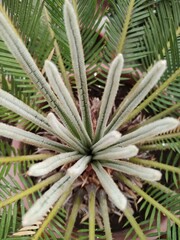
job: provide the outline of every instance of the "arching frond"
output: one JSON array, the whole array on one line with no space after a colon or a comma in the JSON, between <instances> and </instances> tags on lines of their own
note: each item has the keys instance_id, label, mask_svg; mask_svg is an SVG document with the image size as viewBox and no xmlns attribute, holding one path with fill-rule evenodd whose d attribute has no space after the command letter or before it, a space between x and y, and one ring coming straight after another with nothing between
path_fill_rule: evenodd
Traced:
<instances>
[{"instance_id":1,"label":"arching frond","mask_svg":"<svg viewBox=\"0 0 180 240\"><path fill-rule=\"evenodd\" d=\"M110 10L108 18L109 18L109 22L107 28L107 34L108 40L106 53L106 57L109 62L114 54L121 53L125 54L125 63L129 64L133 62L138 60L145 56L147 53L146 47L140 46L144 33L144 28L145 22L149 16L148 8L152 5L153 1L148 1L140 0L142 1L127 0L123 1L120 0L116 1L109 1L110 6Z\"/></svg>"},{"instance_id":2,"label":"arching frond","mask_svg":"<svg viewBox=\"0 0 180 240\"><path fill-rule=\"evenodd\" d=\"M161 80L161 84L171 77L175 72L179 72L175 79L173 81L164 91L159 94L153 102L149 104L149 106L153 112L158 113L163 110L166 109L179 102L179 96L180 92L178 87L180 79L179 77L180 71L180 30L179 26L180 22L179 14L177 14L177 10L180 9L180 2L171 0L169 1L160 1L157 6L155 13L151 13L146 24L145 30L144 41L145 47L149 53L143 60L143 63L147 66L153 64L154 60L165 58L167 60L168 68L166 73ZM158 30L161 29L161 31Z\"/></svg>"}]
</instances>

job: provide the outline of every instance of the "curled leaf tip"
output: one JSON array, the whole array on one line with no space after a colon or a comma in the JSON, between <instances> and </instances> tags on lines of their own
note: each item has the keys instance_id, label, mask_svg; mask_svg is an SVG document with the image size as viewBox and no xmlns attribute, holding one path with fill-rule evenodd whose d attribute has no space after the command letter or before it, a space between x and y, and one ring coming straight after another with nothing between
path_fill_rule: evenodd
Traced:
<instances>
[{"instance_id":1,"label":"curled leaf tip","mask_svg":"<svg viewBox=\"0 0 180 240\"><path fill-rule=\"evenodd\" d=\"M159 181L161 180L162 174L160 171L156 170L153 169L152 180L151 179L152 182Z\"/></svg>"},{"instance_id":2,"label":"curled leaf tip","mask_svg":"<svg viewBox=\"0 0 180 240\"><path fill-rule=\"evenodd\" d=\"M30 176L34 176L33 166L31 166L27 172L27 175Z\"/></svg>"},{"instance_id":3,"label":"curled leaf tip","mask_svg":"<svg viewBox=\"0 0 180 240\"><path fill-rule=\"evenodd\" d=\"M158 63L159 69L161 67L165 67L165 69L167 65L167 61L165 60L160 60Z\"/></svg>"},{"instance_id":4,"label":"curled leaf tip","mask_svg":"<svg viewBox=\"0 0 180 240\"><path fill-rule=\"evenodd\" d=\"M129 158L137 155L139 151L139 149L134 145L129 145L128 148L127 158Z\"/></svg>"},{"instance_id":5,"label":"curled leaf tip","mask_svg":"<svg viewBox=\"0 0 180 240\"><path fill-rule=\"evenodd\" d=\"M112 131L111 133L111 137L112 137L117 140L119 140L121 137L121 133L120 133L117 131Z\"/></svg>"},{"instance_id":6,"label":"curled leaf tip","mask_svg":"<svg viewBox=\"0 0 180 240\"><path fill-rule=\"evenodd\" d=\"M100 151L115 144L119 141L121 137L121 133L120 133L117 131L112 131L110 132L100 139L97 143L92 146L93 153Z\"/></svg>"},{"instance_id":7,"label":"curled leaf tip","mask_svg":"<svg viewBox=\"0 0 180 240\"><path fill-rule=\"evenodd\" d=\"M22 224L24 227L26 226L29 226L30 225L25 217L24 219L23 217Z\"/></svg>"},{"instance_id":8,"label":"curled leaf tip","mask_svg":"<svg viewBox=\"0 0 180 240\"><path fill-rule=\"evenodd\" d=\"M44 65L45 68L49 66L51 63L51 61L50 61L47 59L46 58Z\"/></svg>"},{"instance_id":9,"label":"curled leaf tip","mask_svg":"<svg viewBox=\"0 0 180 240\"><path fill-rule=\"evenodd\" d=\"M178 126L180 123L180 121L174 118L170 117L167 117L163 119L160 121L164 121L164 126L167 126L168 130L170 128L171 129L172 128L173 129L177 127L178 127Z\"/></svg>"},{"instance_id":10,"label":"curled leaf tip","mask_svg":"<svg viewBox=\"0 0 180 240\"><path fill-rule=\"evenodd\" d=\"M124 59L123 54L119 53L117 56L117 58L123 62L124 62Z\"/></svg>"},{"instance_id":11,"label":"curled leaf tip","mask_svg":"<svg viewBox=\"0 0 180 240\"><path fill-rule=\"evenodd\" d=\"M54 118L54 115L51 111L49 114L48 112L47 118L48 122L51 121L52 118Z\"/></svg>"},{"instance_id":12,"label":"curled leaf tip","mask_svg":"<svg viewBox=\"0 0 180 240\"><path fill-rule=\"evenodd\" d=\"M124 59L122 54L118 54L114 59L111 65L113 66L114 64L117 68L117 71L119 71L119 76L121 74L122 68L124 64Z\"/></svg>"}]
</instances>

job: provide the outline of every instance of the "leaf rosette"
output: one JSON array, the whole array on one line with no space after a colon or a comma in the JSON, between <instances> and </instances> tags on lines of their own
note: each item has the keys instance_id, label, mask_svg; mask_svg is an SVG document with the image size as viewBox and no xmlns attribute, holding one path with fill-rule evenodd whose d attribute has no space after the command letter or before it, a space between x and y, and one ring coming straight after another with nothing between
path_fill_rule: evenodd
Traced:
<instances>
[{"instance_id":1,"label":"leaf rosette","mask_svg":"<svg viewBox=\"0 0 180 240\"><path fill-rule=\"evenodd\" d=\"M65 194L70 191L71 193L76 192L78 188L83 187L90 192L96 192L92 186L96 186L100 195L100 200L103 196L113 203L114 208L124 213L137 232L141 239L145 239L144 235L138 226L133 216L130 202L128 200L127 194L122 191L119 186L118 174L124 177L137 178L141 179L145 181L155 182L160 180L162 175L160 171L143 165L133 163L130 159L139 155L139 151L138 146L145 142L152 140L156 136L177 128L179 121L173 118L169 117L154 121L139 127L133 131L122 135L118 130L122 125L128 121L129 114L134 111L156 84L166 70L166 60L160 60L150 69L145 77L138 81L121 103L112 117L111 113L119 87L119 83L124 63L123 55L119 54L115 57L110 66L103 95L101 100L101 104L96 126L94 132L93 128L88 91L85 63L81 37L76 14L71 4L65 0L64 11L64 19L71 55L78 96L80 112L78 109L71 95L71 91L66 86L55 64L48 60L46 60L44 67L49 83L46 80L39 70L30 54L12 26L2 8L0 15L0 31L3 39L9 49L49 104L52 110L47 116L41 114L10 94L0 88L0 104L30 121L46 131L57 139L57 141L39 135L4 123L0 123L0 135L4 137L17 140L50 151L51 156L40 162L36 163L30 167L27 173L29 176L40 177L50 175L56 170L63 172L63 176L53 184L49 188L34 204L23 217L22 222L23 226L29 226L44 218L50 208ZM106 234L108 235L108 231L109 225L104 221ZM81 182L80 186L77 187L77 182ZM97 181L86 180L93 178ZM89 201L91 205L91 197Z\"/></svg>"}]
</instances>

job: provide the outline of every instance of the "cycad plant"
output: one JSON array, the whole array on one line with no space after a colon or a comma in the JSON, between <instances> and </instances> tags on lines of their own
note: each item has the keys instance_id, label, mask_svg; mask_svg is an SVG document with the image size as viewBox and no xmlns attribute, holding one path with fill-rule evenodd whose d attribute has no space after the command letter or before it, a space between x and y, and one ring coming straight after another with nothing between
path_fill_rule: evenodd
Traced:
<instances>
[{"instance_id":1,"label":"cycad plant","mask_svg":"<svg viewBox=\"0 0 180 240\"><path fill-rule=\"evenodd\" d=\"M160 1L157 5L156 1L109 1L107 10L102 2L98 10L96 1L55 1L48 0L44 2L24 0L17 5L22 10L13 15L12 9L17 8L10 3L3 4L15 23L20 16L23 20L22 9L30 7L35 14L32 29L42 26L38 33L41 38L36 39L30 31L25 13L24 18L27 29L21 26L22 31L22 40L1 6L0 29L2 39L0 60L2 67L0 98L2 120L0 124L1 148L2 155L0 159L1 169L1 231L0 235L2 239L16 239L15 235L19 236L33 235L33 239L93 239L97 238L112 239L111 215L116 214L120 219L124 216L127 220L128 229L127 234L134 238L147 239L149 230L158 229L153 233L157 238L161 236L161 219L164 214L167 219L166 235L176 240L180 224L178 204L180 196L176 192L179 171L178 164L179 139L179 121L177 117L178 101L178 86L180 70L178 18L175 14L178 3ZM152 45L150 38L156 38L157 32L158 17L167 6L173 17L177 17L176 22L170 21L169 33L161 39L162 45ZM128 68L125 73L131 77L131 81L136 82L119 103L119 89L123 88L120 75L124 86L128 80L123 76L124 64ZM141 65L145 67L152 65L141 79L133 79L133 70ZM19 149L19 153L15 152L10 142L7 138L33 146ZM74 232L77 221L86 222L87 234L79 234ZM21 175L11 181L12 171ZM98 90L102 95L100 102L94 93ZM38 44L43 46L39 49L41 59L35 49ZM46 35L52 50L43 39ZM171 185L171 189L163 184L166 180ZM108 20L102 25L102 20L105 15ZM60 23L56 22L59 13ZM43 68L42 59L46 59ZM60 74L54 62L59 66ZM36 87L31 86L30 79ZM81 20L83 28L80 32ZM160 27L165 26L160 21ZM92 13L93 19L88 18ZM21 229L17 234L11 235ZM166 88L171 83L171 88ZM22 42L23 38L27 46Z\"/></svg>"}]
</instances>

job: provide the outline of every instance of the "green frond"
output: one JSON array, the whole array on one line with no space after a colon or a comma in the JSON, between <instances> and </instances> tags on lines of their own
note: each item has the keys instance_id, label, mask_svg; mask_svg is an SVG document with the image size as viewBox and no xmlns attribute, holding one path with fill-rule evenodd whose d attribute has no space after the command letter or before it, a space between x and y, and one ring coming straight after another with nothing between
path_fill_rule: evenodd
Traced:
<instances>
[{"instance_id":1,"label":"green frond","mask_svg":"<svg viewBox=\"0 0 180 240\"><path fill-rule=\"evenodd\" d=\"M0 51L0 64L1 68L0 73L1 73L0 84L1 88L6 91L10 93L14 96L35 109L37 109L38 112L42 112L39 107L40 105L44 104L45 100L38 103L38 99L42 98L44 99L42 95L40 94L39 93L37 97L36 91L33 85L30 80L14 58L9 52L6 47L5 47L3 42L0 41L0 49L2 44L3 45L5 49L5 53L3 55L3 51ZM22 120L17 114L12 112L13 111L8 110L2 106L0 106L0 118L5 120L11 123L11 122L19 124L21 122L22 125L27 129L38 131L38 127L31 123L25 120ZM46 108L47 107L47 103L45 103ZM13 60L14 64L11 64Z\"/></svg>"},{"instance_id":2,"label":"green frond","mask_svg":"<svg viewBox=\"0 0 180 240\"><path fill-rule=\"evenodd\" d=\"M128 186L136 192L142 197L151 205L163 214L166 215L167 218L170 219L180 227L180 221L178 217L177 218L176 213L171 211L166 208L166 204L164 207L164 202L162 203L158 202L154 196L153 197L150 195L154 194L151 192L149 195L149 192L141 190L138 186L136 186L124 176L120 175L118 177ZM160 192L158 188L158 196L159 196L161 192ZM176 203L177 205L177 201L179 205L179 199L177 199ZM168 198L165 198L165 202L167 199ZM164 192L163 195L164 197ZM174 194L173 197L174 199Z\"/></svg>"},{"instance_id":3,"label":"green frond","mask_svg":"<svg viewBox=\"0 0 180 240\"><path fill-rule=\"evenodd\" d=\"M146 238L146 237L143 232L141 227L140 226L137 222L135 218L133 216L130 209L126 209L124 213L126 217L132 226L134 231L135 231L137 235L140 239L141 240L145 240Z\"/></svg>"},{"instance_id":4,"label":"green frond","mask_svg":"<svg viewBox=\"0 0 180 240\"><path fill-rule=\"evenodd\" d=\"M90 1L86 0L81 0L77 2L77 5L78 17L81 29L82 41L85 54L85 63L90 64L87 69L98 63L101 60L101 53L103 45L103 39L99 40L101 30L102 30L103 25L102 20L105 13L105 10L103 10L103 5L105 1L103 0L102 0L100 4L95 0ZM98 58L99 53L100 55Z\"/></svg>"},{"instance_id":5,"label":"green frond","mask_svg":"<svg viewBox=\"0 0 180 240\"><path fill-rule=\"evenodd\" d=\"M9 233L16 232L16 231L19 226L21 221L20 218L19 214L18 205L21 204L23 205L23 201L21 201L18 203L16 202L13 206L11 205L7 208L3 210L2 214L0 216L0 223L1 227L0 236L1 239L7 239ZM3 188L2 189L3 191Z\"/></svg>"},{"instance_id":6,"label":"green frond","mask_svg":"<svg viewBox=\"0 0 180 240\"><path fill-rule=\"evenodd\" d=\"M13 56L9 52L2 41L0 41L0 63L1 69L0 74L1 72L0 84L1 88L9 92L13 95L27 103L30 102L30 97L34 92L35 91L34 87L30 81L26 74L19 65Z\"/></svg>"},{"instance_id":7,"label":"green frond","mask_svg":"<svg viewBox=\"0 0 180 240\"><path fill-rule=\"evenodd\" d=\"M146 23L144 39L144 43L149 54L143 59L143 63L146 67L152 65L155 59L156 60L165 58L167 61L167 65L168 67L166 73L159 83L160 84L164 83L168 79L176 72L180 70L180 33L179 29L180 21L179 14L176 13L180 8L180 2L171 0L169 1L160 1L155 11L155 14L151 13L149 18ZM162 92L150 103L148 107L155 113L159 113L159 112L172 106L172 104L179 103L179 83L180 79L178 74L172 83ZM158 30L161 29L161 31Z\"/></svg>"},{"instance_id":8,"label":"green frond","mask_svg":"<svg viewBox=\"0 0 180 240\"><path fill-rule=\"evenodd\" d=\"M33 155L27 155L15 156L5 157L3 154L3 157L0 157L0 164L5 164L19 162L30 161L34 161L43 160L47 158L53 156L50 154L37 154Z\"/></svg>"},{"instance_id":9,"label":"green frond","mask_svg":"<svg viewBox=\"0 0 180 240\"><path fill-rule=\"evenodd\" d=\"M142 1L127 0L123 1L119 0L115 3L114 1L109 1L110 5L110 9L108 17L110 22L107 25L107 36L108 40L107 44L106 57L107 61L110 62L113 55L119 53L123 53L125 57L125 63L132 64L130 62L138 60L146 56L147 52L144 46L140 46L144 33L144 27L145 23L149 16L148 7L152 5L153 1L148 1L140 0Z\"/></svg>"},{"instance_id":10,"label":"green frond","mask_svg":"<svg viewBox=\"0 0 180 240\"><path fill-rule=\"evenodd\" d=\"M22 2L18 2L15 0L9 1L5 1L3 0L2 3L6 10L7 9L8 9L8 13L16 28L20 33L20 34L28 49L36 60L38 65L43 66L44 62L44 61L48 56L53 47L52 40L50 40L50 38L46 23L44 18L43 13L44 2L40 0L35 1L27 0L23 0Z\"/></svg>"},{"instance_id":11,"label":"green frond","mask_svg":"<svg viewBox=\"0 0 180 240\"><path fill-rule=\"evenodd\" d=\"M139 210L141 212L141 216L144 216L144 220L141 220L139 224L144 230L146 232L147 230L147 237L151 237L156 236L161 239L160 237L165 234L168 234L168 236L171 236L172 231L173 231L173 235L178 236L178 234L177 229L178 229L177 225L172 223L173 222L168 219L167 220L168 224L166 229L163 233L161 227L161 222L166 220L161 212L153 206L151 205L152 204L144 199L141 202L141 206ZM180 195L171 190L167 192L160 188L156 188L156 186L148 186L148 190L145 192L147 193L154 199L160 203L164 206L172 211L175 215L179 215L179 203ZM130 228L126 236L127 237L133 230L134 229ZM168 239L173 239L171 240L177 239L169 237ZM172 230L172 228L176 228L174 229Z\"/></svg>"},{"instance_id":12,"label":"green frond","mask_svg":"<svg viewBox=\"0 0 180 240\"><path fill-rule=\"evenodd\" d=\"M36 1L36 3L28 0L24 0L22 3L12 0L14 1L2 1L5 9L8 9L8 13L16 27L20 33L28 49L36 60L41 69L45 59L47 59L49 54L53 47L52 42L49 41L49 35L43 15L43 5L40 0ZM32 107L33 106L37 107L36 103L41 99L41 106L45 104L47 109L47 104L40 95L41 94L36 95L36 90L35 89L28 77L5 46L3 42L0 42L0 49L1 47L0 56L0 65L4 70L0 72L6 77L3 77L7 79L7 75L11 82L16 84L17 88L13 95L19 98L18 94L21 92L23 96L23 101L30 103ZM33 129L35 127L29 125L29 128ZM32 96L36 96L36 99Z\"/></svg>"},{"instance_id":13,"label":"green frond","mask_svg":"<svg viewBox=\"0 0 180 240\"><path fill-rule=\"evenodd\" d=\"M146 23L144 39L144 43L149 53L143 60L147 67L154 63L154 59L159 60L157 59L161 59L166 55L173 54L173 58L169 57L169 61L175 64L175 61L179 62L179 56L178 52L179 38L180 31L179 30L180 18L178 12L180 7L180 3L177 1L170 0L168 1L159 1L156 8L154 12L151 12L149 17ZM161 29L161 31L158 30Z\"/></svg>"},{"instance_id":14,"label":"green frond","mask_svg":"<svg viewBox=\"0 0 180 240\"><path fill-rule=\"evenodd\" d=\"M162 151L160 154L159 161L160 162L168 164L171 164L172 166L176 166L178 169L179 165L178 167L179 161L179 153L177 152L175 152L172 150L167 153L166 151ZM177 189L179 186L178 181L179 183L180 175L180 174L173 173L172 175L168 170L166 171L165 172L165 180L167 183L172 181L174 184Z\"/></svg>"},{"instance_id":15,"label":"green frond","mask_svg":"<svg viewBox=\"0 0 180 240\"><path fill-rule=\"evenodd\" d=\"M165 110L160 112L160 113L157 114L152 117L148 118L150 119L145 119L145 121L143 121L139 124L135 126L135 127L131 129L131 131L137 129L137 127L142 126L146 124L150 123L154 121L162 118L171 114L175 116L176 116L176 109L177 111L180 107L180 103L179 102L175 104Z\"/></svg>"},{"instance_id":16,"label":"green frond","mask_svg":"<svg viewBox=\"0 0 180 240\"><path fill-rule=\"evenodd\" d=\"M85 0L85 1L81 0L77 2L76 11L78 19L80 26L81 33L83 46L85 54L85 61L87 64L91 64L91 66L87 66L89 69L99 61L100 61L100 56L97 56L100 54L102 46L102 41L99 42L98 38L100 29L99 30L99 25L102 19L103 15L101 12L101 7L97 8L97 0L89 1ZM62 58L67 69L71 71L72 67L71 63L69 47L68 46L68 42L65 30L63 17L63 13L61 9L64 2L63 0L56 0L54 1L50 0L46 0L46 6L50 14L51 21L51 25L55 35L55 38L61 50ZM101 4L102 6L104 1L103 0Z\"/></svg>"},{"instance_id":17,"label":"green frond","mask_svg":"<svg viewBox=\"0 0 180 240\"><path fill-rule=\"evenodd\" d=\"M61 51L62 61L63 59L64 64L67 69L68 70L72 69L70 54L70 50L69 50L67 37L65 31L64 21L63 16L63 6L64 0L45 0L45 5L48 11L50 20L50 25L54 33L54 37ZM57 60L58 56L59 57L58 55L56 59L55 57L55 63ZM67 67L68 65L68 69Z\"/></svg>"},{"instance_id":18,"label":"green frond","mask_svg":"<svg viewBox=\"0 0 180 240\"><path fill-rule=\"evenodd\" d=\"M155 146L156 144L158 150L160 145L161 146L165 149L171 149L180 153L180 136L179 132L175 133L172 133L159 136L155 137L152 141L148 142L149 143L145 145L145 148L146 147L154 145ZM142 150L144 146L142 145ZM155 148L154 149L155 151Z\"/></svg>"},{"instance_id":19,"label":"green frond","mask_svg":"<svg viewBox=\"0 0 180 240\"><path fill-rule=\"evenodd\" d=\"M12 145L9 143L5 141L2 140L4 139L0 139L0 157L4 157L9 156L12 154L15 155L16 153L16 152Z\"/></svg>"},{"instance_id":20,"label":"green frond","mask_svg":"<svg viewBox=\"0 0 180 240\"><path fill-rule=\"evenodd\" d=\"M6 239L9 234L16 232L19 227L20 227L21 223L21 219L22 213L23 215L26 210L26 208L24 204L24 201L21 199L20 201L16 202L12 205L10 205L6 208L3 209L2 214L0 217L0 223L3 230L4 228L4 231L0 231L1 239ZM12 175L9 174L2 178L1 179L1 192L0 196L1 200L2 201L9 197L9 196L14 195L21 191L22 191L22 184L21 186L19 181L18 183L18 179L13 178L13 182L7 179L12 179ZM11 188L10 186L11 184Z\"/></svg>"},{"instance_id":21,"label":"green frond","mask_svg":"<svg viewBox=\"0 0 180 240\"><path fill-rule=\"evenodd\" d=\"M160 203L168 209L175 215L178 215L179 213L179 205L180 195L174 192L170 192L166 193L158 188L154 188L154 186L152 186L148 188L147 193L154 199ZM143 209L144 213L145 220L148 219L148 228L151 229L155 226L156 227L158 236L160 236L161 235L160 222L163 221L163 217L164 218L161 212L154 207L148 202L144 200L141 206L141 212ZM170 226L167 226L167 232L171 232L171 229L170 229L172 225L177 227L177 225L171 222ZM166 220L170 223L170 219ZM156 221L153 220L156 219Z\"/></svg>"},{"instance_id":22,"label":"green frond","mask_svg":"<svg viewBox=\"0 0 180 240\"><path fill-rule=\"evenodd\" d=\"M28 208L37 200L38 196L41 196L41 192L38 190L50 184L59 179L60 175L53 176L35 185L29 177L24 177L23 175L19 175L20 179L15 178L17 171L22 173L22 166L20 165L16 167L14 166L14 178L11 184L11 188L7 177L12 178L12 175L6 175L1 178L1 192L0 196L1 200L0 205L6 206L8 203L8 207L3 209L3 213L0 218L0 223L5 231L0 231L2 239L6 239L6 237L13 233L20 234L23 236L18 235L18 239L26 239L25 234L26 231L21 230L21 222L22 216L25 214L27 206ZM47 231L45 229L45 235L53 237L52 239L56 239L55 237L58 232L60 228L63 229L65 225L65 218L66 216L61 209L52 221L51 225L52 229ZM27 200L27 195L31 195L31 200ZM36 228L33 233L36 234ZM15 236L11 238L15 240ZM26 168L27 171L27 165ZM21 185L18 184L21 183ZM22 186L23 183L23 188ZM12 203L14 204L9 204ZM28 238L31 239L33 238Z\"/></svg>"}]
</instances>

